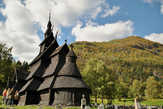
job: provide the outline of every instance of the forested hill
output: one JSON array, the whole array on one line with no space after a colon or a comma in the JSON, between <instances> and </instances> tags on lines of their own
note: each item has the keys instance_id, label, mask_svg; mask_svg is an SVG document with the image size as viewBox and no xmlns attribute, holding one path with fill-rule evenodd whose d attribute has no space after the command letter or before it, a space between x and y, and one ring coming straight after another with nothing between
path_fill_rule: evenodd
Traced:
<instances>
[{"instance_id":1,"label":"forested hill","mask_svg":"<svg viewBox=\"0 0 163 109\"><path fill-rule=\"evenodd\" d=\"M84 41L78 42L73 43L74 49L75 52L78 57L77 63L80 70L82 73L86 65L86 63L93 58L98 60L104 62L104 63L108 69L108 72L119 73L124 73L132 78L138 78L138 76L142 76L140 77L144 79L146 78L146 76L152 75L153 72L157 72L159 73L163 72L163 45L159 43L153 42L136 36L132 36L127 38L118 40L114 40L106 42L88 42Z\"/></svg>"}]
</instances>

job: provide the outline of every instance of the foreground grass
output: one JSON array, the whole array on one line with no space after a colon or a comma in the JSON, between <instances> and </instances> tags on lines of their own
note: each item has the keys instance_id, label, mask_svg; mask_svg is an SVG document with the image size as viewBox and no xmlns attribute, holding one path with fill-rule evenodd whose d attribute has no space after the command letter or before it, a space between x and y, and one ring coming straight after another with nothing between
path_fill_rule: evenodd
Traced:
<instances>
[{"instance_id":1,"label":"foreground grass","mask_svg":"<svg viewBox=\"0 0 163 109\"><path fill-rule=\"evenodd\" d=\"M151 106L159 106L163 105L163 99L148 99L150 100L145 100L140 102L142 106L143 105L146 106L146 105ZM112 102L113 104L118 105L134 105L134 99L122 99L120 102L118 99L114 99ZM97 99L97 103L100 104L102 102L101 99ZM91 103L94 103L95 102L93 97L92 99L91 97ZM103 104L107 104L107 100L105 98L103 102L105 103Z\"/></svg>"},{"instance_id":2,"label":"foreground grass","mask_svg":"<svg viewBox=\"0 0 163 109\"><path fill-rule=\"evenodd\" d=\"M152 100L149 100L141 101L140 104L146 106L162 106L163 104L163 99L156 99ZM120 105L134 105L134 100L132 99L127 99L125 103L124 100L120 101L116 100L113 101L113 104Z\"/></svg>"},{"instance_id":3,"label":"foreground grass","mask_svg":"<svg viewBox=\"0 0 163 109\"><path fill-rule=\"evenodd\" d=\"M1 105L0 108L5 108L5 109L7 108L11 109L9 108L14 109L39 109L39 106L33 106L35 105L27 106L7 106ZM52 108L51 107L51 109L52 109Z\"/></svg>"},{"instance_id":4,"label":"foreground grass","mask_svg":"<svg viewBox=\"0 0 163 109\"><path fill-rule=\"evenodd\" d=\"M2 105L2 98L0 95L0 108L16 109L55 109L55 106L41 106L37 105L23 106L8 106ZM154 106L159 106L163 105L163 99L155 99L151 100L145 100L141 102L141 105ZM117 99L116 99L112 101L113 104L118 105L134 105L134 100L132 99L123 99L120 101ZM63 109L80 109L80 107L63 107ZM99 99L97 101L99 105L101 103L101 99ZM105 98L104 100L104 104L107 104L107 100ZM94 103L94 98L91 98L91 102ZM93 109L92 107L91 109Z\"/></svg>"},{"instance_id":5,"label":"foreground grass","mask_svg":"<svg viewBox=\"0 0 163 109\"><path fill-rule=\"evenodd\" d=\"M150 100L142 101L142 104L145 105L154 105L159 106L163 105L163 99L153 99L155 100Z\"/></svg>"},{"instance_id":6,"label":"foreground grass","mask_svg":"<svg viewBox=\"0 0 163 109\"><path fill-rule=\"evenodd\" d=\"M0 108L4 108L7 109L5 108L12 109L56 109L55 106L38 106L34 105L26 106L5 106L1 105ZM63 107L63 109L80 109L80 107ZM92 109L93 109L93 108L92 107Z\"/></svg>"}]
</instances>

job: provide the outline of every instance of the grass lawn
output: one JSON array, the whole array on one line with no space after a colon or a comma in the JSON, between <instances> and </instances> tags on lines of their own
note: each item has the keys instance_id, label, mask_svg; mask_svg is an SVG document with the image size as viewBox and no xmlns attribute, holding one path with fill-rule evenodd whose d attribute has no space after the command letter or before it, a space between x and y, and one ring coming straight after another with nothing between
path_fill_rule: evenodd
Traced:
<instances>
[{"instance_id":1,"label":"grass lawn","mask_svg":"<svg viewBox=\"0 0 163 109\"><path fill-rule=\"evenodd\" d=\"M163 99L155 99L151 100L147 100L139 102L141 103L141 105L155 106L159 106L163 105ZM134 100L132 99L126 99L126 102L122 101L115 100L114 99L113 104L121 105L125 105L123 104L128 105L134 105Z\"/></svg>"},{"instance_id":2,"label":"grass lawn","mask_svg":"<svg viewBox=\"0 0 163 109\"><path fill-rule=\"evenodd\" d=\"M153 99L155 100L150 100L142 101L142 105L155 105L159 106L163 105L163 99Z\"/></svg>"},{"instance_id":3,"label":"grass lawn","mask_svg":"<svg viewBox=\"0 0 163 109\"><path fill-rule=\"evenodd\" d=\"M144 105L153 106L151 105L155 106L159 106L163 105L163 99L148 99L150 100L145 100L141 102L141 105ZM118 99L114 99L112 102L113 104L120 105L134 105L134 99L122 99L120 102ZM100 104L102 102L101 99L97 99L97 103ZM104 104L107 104L107 100L105 98L104 100ZM92 96L91 101L93 103L94 103L94 99Z\"/></svg>"},{"instance_id":4,"label":"grass lawn","mask_svg":"<svg viewBox=\"0 0 163 109\"><path fill-rule=\"evenodd\" d=\"M0 96L0 106L2 103L2 96Z\"/></svg>"},{"instance_id":5,"label":"grass lawn","mask_svg":"<svg viewBox=\"0 0 163 109\"><path fill-rule=\"evenodd\" d=\"M8 106L2 105L2 98L0 95L0 108L4 108L8 107L10 109L10 108L13 109L55 109L55 106L38 106L34 105L26 106ZM155 99L151 100L146 100L141 102L141 105L146 105L150 106L148 105L158 106L163 105L163 99ZM112 104L121 105L134 105L134 101L133 99L123 99L120 101L117 99L116 99L112 101L114 103ZM64 107L64 109L80 109L80 107ZM101 99L99 99L97 101L99 105L101 103ZM105 98L104 100L104 104L107 104L107 100ZM91 102L94 103L94 98L91 98ZM125 100L125 102L123 101ZM92 107L91 109L93 109Z\"/></svg>"},{"instance_id":6,"label":"grass lawn","mask_svg":"<svg viewBox=\"0 0 163 109\"><path fill-rule=\"evenodd\" d=\"M14 109L55 109L55 106L38 106L34 105L26 106L5 106L1 105L0 108L6 108L4 109L8 108L11 109L9 108ZM80 107L65 107L62 109L80 109ZM93 108L92 107L92 109L93 109Z\"/></svg>"}]
</instances>

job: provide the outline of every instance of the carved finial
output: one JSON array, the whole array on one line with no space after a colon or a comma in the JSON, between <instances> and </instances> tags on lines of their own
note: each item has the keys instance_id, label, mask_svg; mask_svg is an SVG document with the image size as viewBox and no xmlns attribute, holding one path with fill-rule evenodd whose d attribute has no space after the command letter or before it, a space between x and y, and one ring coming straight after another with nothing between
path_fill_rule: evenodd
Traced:
<instances>
[{"instance_id":1,"label":"carved finial","mask_svg":"<svg viewBox=\"0 0 163 109\"><path fill-rule=\"evenodd\" d=\"M57 38L59 31L57 29L57 31L54 38L57 39Z\"/></svg>"},{"instance_id":2,"label":"carved finial","mask_svg":"<svg viewBox=\"0 0 163 109\"><path fill-rule=\"evenodd\" d=\"M74 47L74 46L71 44L70 47L72 51Z\"/></svg>"},{"instance_id":3,"label":"carved finial","mask_svg":"<svg viewBox=\"0 0 163 109\"><path fill-rule=\"evenodd\" d=\"M65 40L65 43L67 43L67 40Z\"/></svg>"}]
</instances>

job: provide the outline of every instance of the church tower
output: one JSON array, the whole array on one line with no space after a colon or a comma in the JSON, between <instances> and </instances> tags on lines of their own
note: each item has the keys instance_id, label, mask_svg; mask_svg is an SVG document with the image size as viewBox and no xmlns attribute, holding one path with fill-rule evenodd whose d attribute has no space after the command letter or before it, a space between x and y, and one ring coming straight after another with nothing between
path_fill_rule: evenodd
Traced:
<instances>
[{"instance_id":1,"label":"church tower","mask_svg":"<svg viewBox=\"0 0 163 109\"><path fill-rule=\"evenodd\" d=\"M84 82L76 64L76 61L77 57L74 52L72 46L71 49L70 49L66 42L61 46L58 45L57 41L57 37L58 33L56 33L54 37L53 34L53 28L51 22L51 18L49 14L49 20L47 26L47 28L44 35L44 39L40 44L40 51L38 55L33 60L29 65L30 69L29 68L30 73L25 80L26 80L26 84L22 87L20 91L19 90L21 97L19 103L19 105L30 105L34 104L47 105L56 105L58 104L75 106L80 105L80 101L82 97L82 93L86 95L87 103L89 103L90 99L89 100L89 95L91 91L89 87Z\"/></svg>"}]
</instances>

